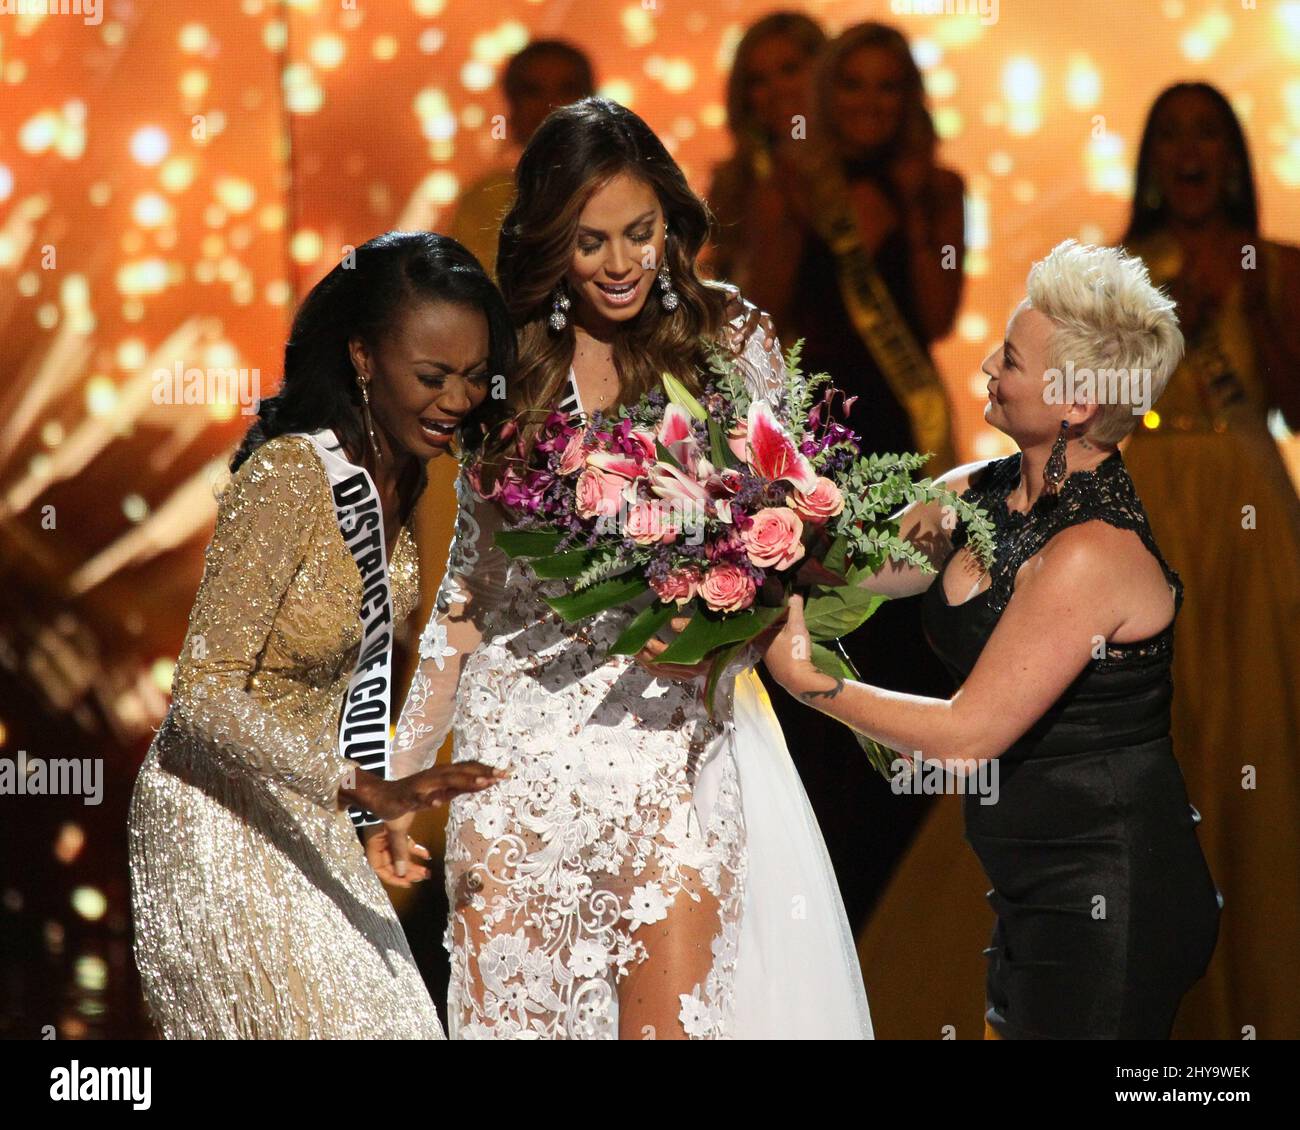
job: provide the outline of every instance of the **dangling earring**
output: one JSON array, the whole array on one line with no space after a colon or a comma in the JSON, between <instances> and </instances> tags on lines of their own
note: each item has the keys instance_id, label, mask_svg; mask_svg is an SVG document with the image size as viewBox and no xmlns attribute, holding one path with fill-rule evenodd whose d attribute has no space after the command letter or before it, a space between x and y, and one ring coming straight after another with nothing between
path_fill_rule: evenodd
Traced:
<instances>
[{"instance_id":1,"label":"dangling earring","mask_svg":"<svg viewBox=\"0 0 1300 1130\"><path fill-rule=\"evenodd\" d=\"M362 410L363 422L369 437L373 453L377 462L382 462L382 457L377 437L375 432L369 403L368 380L358 379L363 401Z\"/></svg>"},{"instance_id":2,"label":"dangling earring","mask_svg":"<svg viewBox=\"0 0 1300 1130\"><path fill-rule=\"evenodd\" d=\"M561 282L556 288L553 299L553 307L548 319L548 323L551 330L558 333L566 328L568 322L567 313L571 305L571 301L564 289Z\"/></svg>"},{"instance_id":3,"label":"dangling earring","mask_svg":"<svg viewBox=\"0 0 1300 1130\"><path fill-rule=\"evenodd\" d=\"M1066 450L1068 421L1061 420L1061 429L1056 438L1044 468L1043 477L1043 494L1054 497L1058 495L1061 486L1066 476Z\"/></svg>"},{"instance_id":4,"label":"dangling earring","mask_svg":"<svg viewBox=\"0 0 1300 1130\"><path fill-rule=\"evenodd\" d=\"M661 294L661 305L666 312L671 313L678 307L679 297L672 287L672 279L670 269L668 265L668 228L665 222L664 243L664 257L657 277L657 281Z\"/></svg>"},{"instance_id":5,"label":"dangling earring","mask_svg":"<svg viewBox=\"0 0 1300 1130\"><path fill-rule=\"evenodd\" d=\"M658 276L658 285L661 291L661 305L666 312L671 313L679 306L679 296L672 288L672 281L669 267L665 261L661 267Z\"/></svg>"}]
</instances>

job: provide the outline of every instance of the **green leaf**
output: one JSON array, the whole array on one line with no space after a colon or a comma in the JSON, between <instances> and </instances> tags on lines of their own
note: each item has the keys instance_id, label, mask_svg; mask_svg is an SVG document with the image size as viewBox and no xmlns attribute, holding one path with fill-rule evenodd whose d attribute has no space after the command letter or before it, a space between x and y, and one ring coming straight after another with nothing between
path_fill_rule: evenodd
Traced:
<instances>
[{"instance_id":1,"label":"green leaf","mask_svg":"<svg viewBox=\"0 0 1300 1130\"><path fill-rule=\"evenodd\" d=\"M615 642L609 650L610 655L633 655L640 651L652 636L678 612L677 604L656 601L637 615Z\"/></svg>"},{"instance_id":2,"label":"green leaf","mask_svg":"<svg viewBox=\"0 0 1300 1130\"><path fill-rule=\"evenodd\" d=\"M704 421L709 419L708 413L682 382L667 372L662 372L661 379L666 392L671 402L677 404L684 409L697 420Z\"/></svg>"},{"instance_id":3,"label":"green leaf","mask_svg":"<svg viewBox=\"0 0 1300 1130\"><path fill-rule=\"evenodd\" d=\"M590 566L607 555L609 551L601 548L589 549L585 548L534 558L528 563L539 578L548 579L559 579L577 576Z\"/></svg>"},{"instance_id":4,"label":"green leaf","mask_svg":"<svg viewBox=\"0 0 1300 1130\"><path fill-rule=\"evenodd\" d=\"M643 578L636 576L614 578L601 582L579 592L545 598L547 604L569 622L587 618L616 605L626 602L648 590L648 585Z\"/></svg>"},{"instance_id":5,"label":"green leaf","mask_svg":"<svg viewBox=\"0 0 1300 1130\"><path fill-rule=\"evenodd\" d=\"M514 530L496 532L494 540L496 545L512 558L522 557L526 558L547 556L552 553L562 537L561 532L550 530Z\"/></svg>"},{"instance_id":6,"label":"green leaf","mask_svg":"<svg viewBox=\"0 0 1300 1130\"><path fill-rule=\"evenodd\" d=\"M822 561L824 567L831 571L842 575L846 573L848 540L844 534L840 533L833 540Z\"/></svg>"},{"instance_id":7,"label":"green leaf","mask_svg":"<svg viewBox=\"0 0 1300 1130\"><path fill-rule=\"evenodd\" d=\"M736 467L740 465L722 433L721 426L715 418L710 417L708 423L708 432L710 440L711 460L716 468L721 469L725 468Z\"/></svg>"},{"instance_id":8,"label":"green leaf","mask_svg":"<svg viewBox=\"0 0 1300 1130\"><path fill-rule=\"evenodd\" d=\"M805 601L805 621L813 640L835 639L848 634L860 627L888 597L859 587L856 582L868 574L866 569L851 569L846 575L847 585L831 587L817 586Z\"/></svg>"},{"instance_id":9,"label":"green leaf","mask_svg":"<svg viewBox=\"0 0 1300 1130\"><path fill-rule=\"evenodd\" d=\"M691 665L700 662L713 649L739 642L749 642L779 617L784 610L784 605L773 607L759 607L718 618L708 616L698 610L687 626L659 657L659 662Z\"/></svg>"},{"instance_id":10,"label":"green leaf","mask_svg":"<svg viewBox=\"0 0 1300 1130\"><path fill-rule=\"evenodd\" d=\"M835 678L861 682L859 674L849 658L836 640L834 648L815 642L811 649L810 659L819 670ZM902 755L877 742L866 735L850 727L851 731L873 767L887 779L893 779L892 763Z\"/></svg>"}]
</instances>

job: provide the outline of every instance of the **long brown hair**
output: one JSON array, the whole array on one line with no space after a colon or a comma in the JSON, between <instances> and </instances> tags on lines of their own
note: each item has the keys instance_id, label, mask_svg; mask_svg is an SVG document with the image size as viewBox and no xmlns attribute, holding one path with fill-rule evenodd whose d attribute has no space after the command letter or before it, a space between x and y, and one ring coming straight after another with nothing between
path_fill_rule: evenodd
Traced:
<instances>
[{"instance_id":1,"label":"long brown hair","mask_svg":"<svg viewBox=\"0 0 1300 1130\"><path fill-rule=\"evenodd\" d=\"M592 195L620 173L644 181L655 193L666 218L668 233L664 255L680 303L670 314L652 292L637 315L622 325L614 341L613 360L620 379L620 404L633 404L658 384L661 372L668 371L698 392L700 383L696 370L707 362L703 339L717 339L725 319L726 293L698 277L695 260L714 226L707 205L690 189L682 172L653 131L633 112L610 99L591 97L552 111L527 144L515 172L516 197L501 226L496 274L518 335L518 364L508 392L508 408L523 416L520 428L526 449L548 411L561 400L576 345L572 321L558 334L548 324L555 292L572 263L580 215Z\"/></svg>"}]
</instances>

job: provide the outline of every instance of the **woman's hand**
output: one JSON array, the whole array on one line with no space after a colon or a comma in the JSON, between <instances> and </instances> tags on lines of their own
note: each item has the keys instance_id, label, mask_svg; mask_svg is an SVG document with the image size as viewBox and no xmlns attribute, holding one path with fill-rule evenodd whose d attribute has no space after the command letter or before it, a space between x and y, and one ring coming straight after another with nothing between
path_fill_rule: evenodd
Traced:
<instances>
[{"instance_id":1,"label":"woman's hand","mask_svg":"<svg viewBox=\"0 0 1300 1130\"><path fill-rule=\"evenodd\" d=\"M430 870L415 860L427 860L431 858L428 849L410 839L409 829L413 820L413 813L386 824L368 826L362 831L367 860L385 885L406 888L429 877Z\"/></svg>"},{"instance_id":2,"label":"woman's hand","mask_svg":"<svg viewBox=\"0 0 1300 1130\"><path fill-rule=\"evenodd\" d=\"M407 777L387 782L375 774L359 768L351 787L340 787L340 803L347 805L356 804L386 821L394 820L420 809L442 804L462 793L480 791L509 776L509 771L496 769L474 761L466 761L445 765L438 765Z\"/></svg>"},{"instance_id":3,"label":"woman's hand","mask_svg":"<svg viewBox=\"0 0 1300 1130\"><path fill-rule=\"evenodd\" d=\"M657 676L671 678L681 681L692 681L702 676L707 678L711 671L714 660L710 659L693 664L658 663L657 659L670 645L665 642L651 638L635 656L637 662ZM689 617L679 616L672 619L669 625L674 632L680 633L690 621Z\"/></svg>"},{"instance_id":4,"label":"woman's hand","mask_svg":"<svg viewBox=\"0 0 1300 1130\"><path fill-rule=\"evenodd\" d=\"M781 686L794 695L821 685L833 677L821 673L811 660L811 641L803 615L804 597L793 593L789 599L785 620L764 651L763 660L769 671Z\"/></svg>"}]
</instances>

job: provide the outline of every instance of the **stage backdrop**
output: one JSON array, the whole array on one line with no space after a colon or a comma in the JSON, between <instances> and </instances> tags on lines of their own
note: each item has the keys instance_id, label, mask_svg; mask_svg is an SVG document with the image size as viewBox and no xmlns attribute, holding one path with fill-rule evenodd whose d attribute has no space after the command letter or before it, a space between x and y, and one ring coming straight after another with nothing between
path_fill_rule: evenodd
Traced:
<instances>
[{"instance_id":1,"label":"stage backdrop","mask_svg":"<svg viewBox=\"0 0 1300 1130\"><path fill-rule=\"evenodd\" d=\"M734 46L748 23L777 6L728 0L493 0L213 0L200 4L105 0L57 15L0 14L0 654L6 696L0 711L4 755L58 756L70 741L107 762L111 786L98 810L71 808L42 841L6 818L3 886L4 913L33 915L58 971L73 968L82 1003L127 976L123 822L131 775L161 714L215 511L213 490L259 396L274 391L285 329L296 299L353 245L394 226L447 228L461 188L514 155L492 121L504 109L498 82L506 58L537 36L566 36L591 53L601 92L634 108L661 134L700 192L728 147L722 89ZM1140 124L1154 94L1172 80L1207 77L1228 91L1247 126L1256 162L1266 235L1300 242L1300 3L1161 0L1062 5L1053 0L947 3L791 2L836 30L864 18L892 21L911 37L942 139L941 158L967 178L967 289L956 331L936 351L957 408L960 446L968 457L1004 452L1003 439L983 426L981 358L998 339L1031 261L1063 237L1113 241L1123 227ZM451 520L447 467L439 467L422 531L426 595L437 586ZM66 1018L68 1035L103 1027L103 1003ZM869 974L874 999L891 991Z\"/></svg>"}]
</instances>

